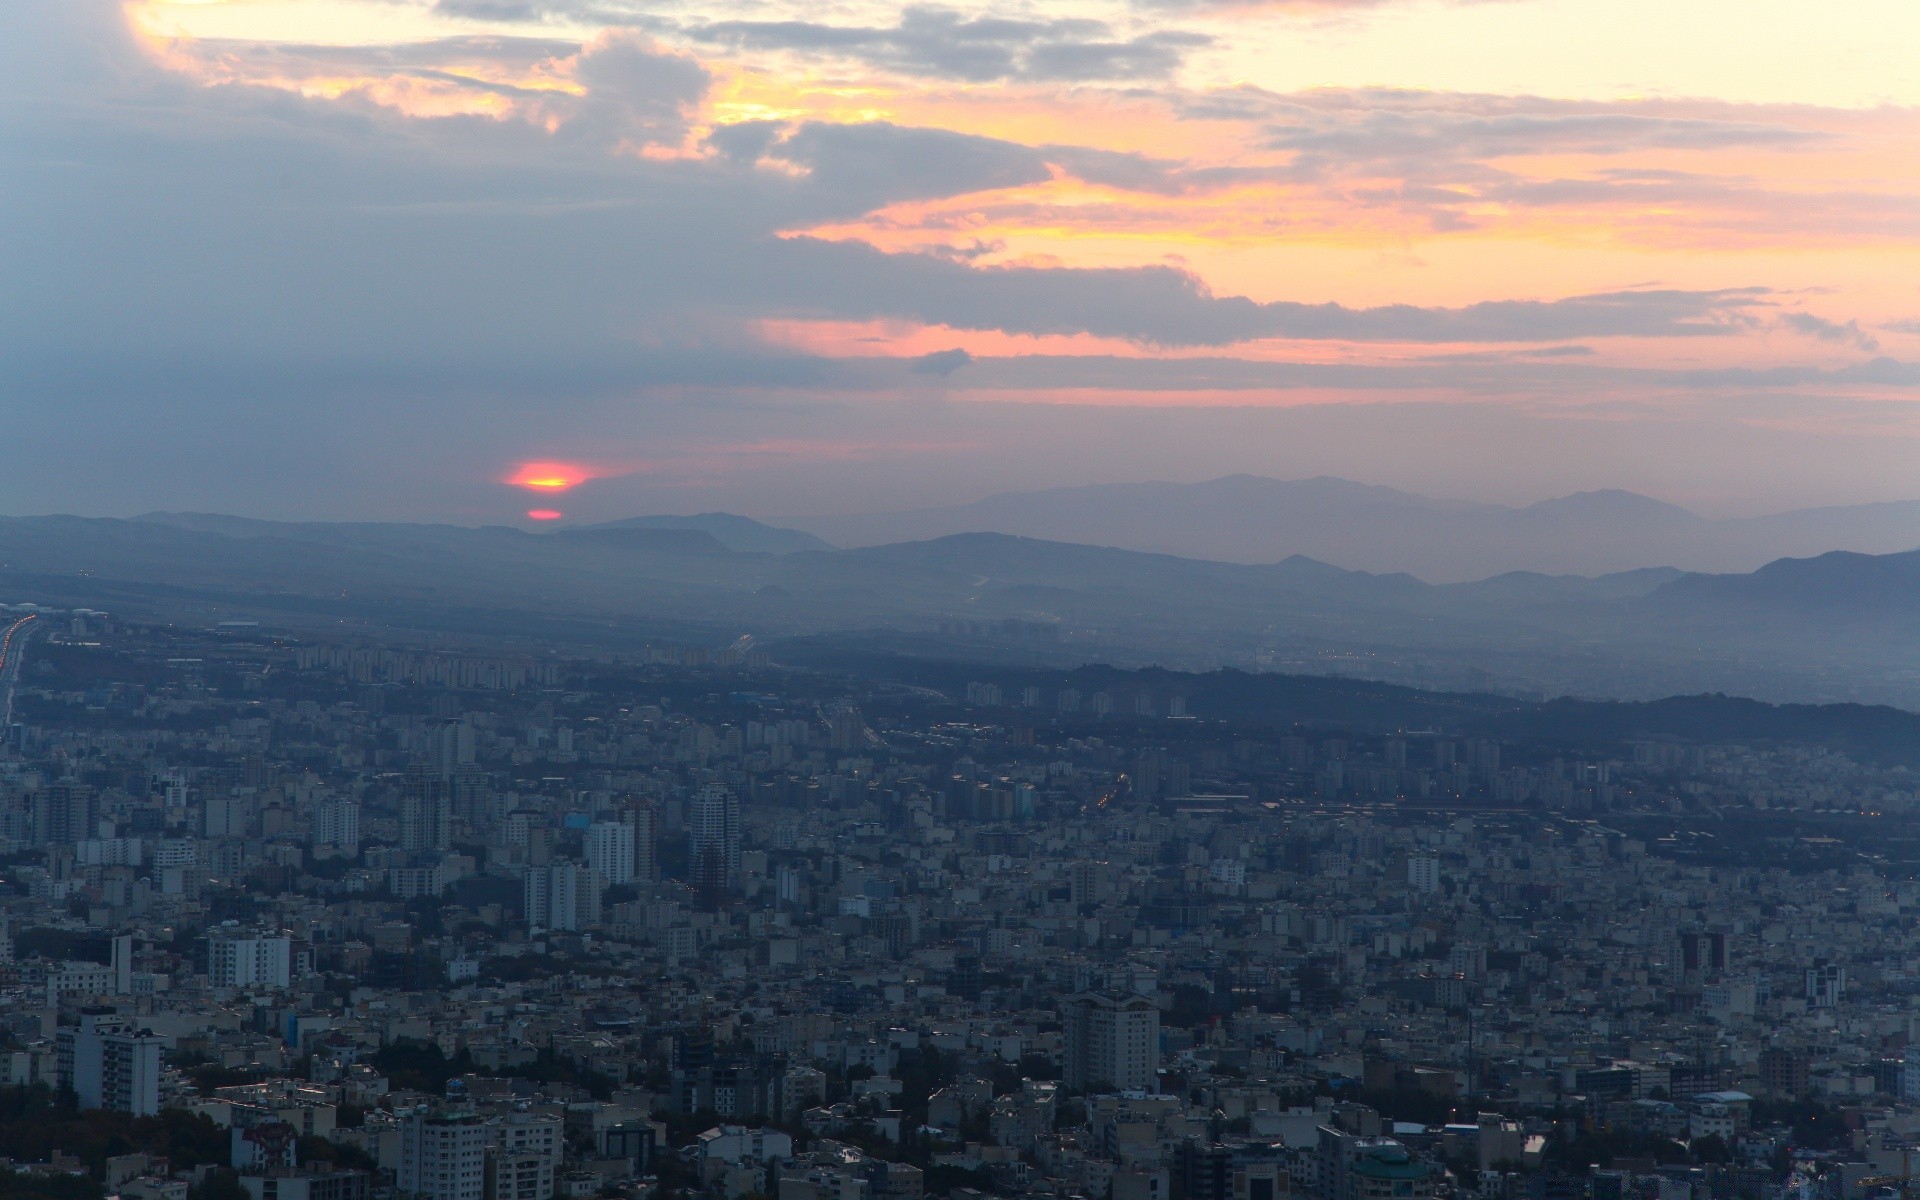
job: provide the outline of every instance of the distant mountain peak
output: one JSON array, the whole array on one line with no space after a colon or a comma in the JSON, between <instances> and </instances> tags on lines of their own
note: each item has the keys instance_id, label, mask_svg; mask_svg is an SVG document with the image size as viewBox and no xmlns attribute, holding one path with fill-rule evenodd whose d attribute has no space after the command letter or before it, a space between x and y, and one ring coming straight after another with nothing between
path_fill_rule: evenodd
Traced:
<instances>
[{"instance_id":1,"label":"distant mountain peak","mask_svg":"<svg viewBox=\"0 0 1920 1200\"><path fill-rule=\"evenodd\" d=\"M1703 518L1683 507L1623 489L1595 489L1537 502L1519 510L1526 515L1544 517L1686 522L1701 522Z\"/></svg>"}]
</instances>

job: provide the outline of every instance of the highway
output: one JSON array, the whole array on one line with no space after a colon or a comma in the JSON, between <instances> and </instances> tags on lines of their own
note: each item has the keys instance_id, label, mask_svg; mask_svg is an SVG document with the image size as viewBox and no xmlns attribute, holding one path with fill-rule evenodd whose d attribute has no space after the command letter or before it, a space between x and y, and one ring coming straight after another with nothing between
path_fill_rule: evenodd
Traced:
<instances>
[{"instance_id":1,"label":"highway","mask_svg":"<svg viewBox=\"0 0 1920 1200\"><path fill-rule=\"evenodd\" d=\"M31 623L37 619L33 614L12 622L0 636L0 738L13 724L13 713L20 667L25 655L26 645L32 634Z\"/></svg>"}]
</instances>

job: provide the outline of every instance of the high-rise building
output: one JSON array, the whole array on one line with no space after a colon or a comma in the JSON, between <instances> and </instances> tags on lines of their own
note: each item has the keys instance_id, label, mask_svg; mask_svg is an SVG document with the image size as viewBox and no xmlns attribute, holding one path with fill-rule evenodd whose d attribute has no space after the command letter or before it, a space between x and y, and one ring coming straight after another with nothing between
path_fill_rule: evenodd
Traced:
<instances>
[{"instance_id":1,"label":"high-rise building","mask_svg":"<svg viewBox=\"0 0 1920 1200\"><path fill-rule=\"evenodd\" d=\"M1115 996L1100 992L1083 992L1067 998L1062 1005L1064 1082L1073 1089L1151 1090L1156 1086L1159 1061L1159 1010L1153 1001L1138 995Z\"/></svg>"},{"instance_id":2,"label":"high-rise building","mask_svg":"<svg viewBox=\"0 0 1920 1200\"><path fill-rule=\"evenodd\" d=\"M1728 961L1726 935L1720 931L1685 931L1680 936L1681 961L1682 969L1688 972L1719 973L1728 970Z\"/></svg>"},{"instance_id":3,"label":"high-rise building","mask_svg":"<svg viewBox=\"0 0 1920 1200\"><path fill-rule=\"evenodd\" d=\"M168 824L177 825L185 820L189 796L189 789L184 775L178 772L167 772L154 776L153 791L160 796Z\"/></svg>"},{"instance_id":4,"label":"high-rise building","mask_svg":"<svg viewBox=\"0 0 1920 1200\"><path fill-rule=\"evenodd\" d=\"M858 709L850 703L843 702L834 706L828 715L829 735L829 747L833 750L842 752L858 750L865 746L868 730Z\"/></svg>"},{"instance_id":5,"label":"high-rise building","mask_svg":"<svg viewBox=\"0 0 1920 1200\"><path fill-rule=\"evenodd\" d=\"M715 908L725 901L737 881L740 869L741 833L739 802L731 790L720 784L707 784L696 794L688 815L690 866L694 890L703 904Z\"/></svg>"},{"instance_id":6,"label":"high-rise building","mask_svg":"<svg viewBox=\"0 0 1920 1200\"><path fill-rule=\"evenodd\" d=\"M252 796L225 791L202 796L202 835L208 838L238 838L250 836L253 832L254 800Z\"/></svg>"},{"instance_id":7,"label":"high-rise building","mask_svg":"<svg viewBox=\"0 0 1920 1200\"><path fill-rule=\"evenodd\" d=\"M1430 851L1416 851L1409 855L1406 862L1406 877L1409 890L1418 894L1432 895L1440 891L1441 876L1438 856Z\"/></svg>"},{"instance_id":8,"label":"high-rise building","mask_svg":"<svg viewBox=\"0 0 1920 1200\"><path fill-rule=\"evenodd\" d=\"M1805 970L1805 995L1809 1008L1836 1008L1844 997L1846 986L1846 968L1842 965L1822 960Z\"/></svg>"},{"instance_id":9,"label":"high-rise building","mask_svg":"<svg viewBox=\"0 0 1920 1200\"><path fill-rule=\"evenodd\" d=\"M33 829L35 841L43 845L66 845L97 836L96 821L96 798L92 787L73 781L47 783L33 797Z\"/></svg>"},{"instance_id":10,"label":"high-rise building","mask_svg":"<svg viewBox=\"0 0 1920 1200\"><path fill-rule=\"evenodd\" d=\"M1762 1050L1759 1060L1762 1081L1767 1090L1777 1097L1800 1098L1809 1091L1809 1069L1810 1057L1806 1052L1775 1046Z\"/></svg>"},{"instance_id":11,"label":"high-rise building","mask_svg":"<svg viewBox=\"0 0 1920 1200\"><path fill-rule=\"evenodd\" d=\"M401 1119L398 1162L395 1178L395 1194L408 1200L485 1200L486 1155L492 1134L476 1113L462 1110L431 1112L423 1107L406 1112Z\"/></svg>"},{"instance_id":12,"label":"high-rise building","mask_svg":"<svg viewBox=\"0 0 1920 1200\"><path fill-rule=\"evenodd\" d=\"M606 885L604 877L597 871L572 862L558 862L528 869L523 887L525 913L528 925L553 930L574 931L598 922L601 914L601 894Z\"/></svg>"},{"instance_id":13,"label":"high-rise building","mask_svg":"<svg viewBox=\"0 0 1920 1200\"><path fill-rule=\"evenodd\" d=\"M284 932L247 929L236 926L220 926L207 933L207 973L210 986L233 987L289 987L292 975L292 939Z\"/></svg>"},{"instance_id":14,"label":"high-rise building","mask_svg":"<svg viewBox=\"0 0 1920 1200\"><path fill-rule=\"evenodd\" d=\"M1156 749L1149 749L1140 753L1134 760L1132 779L1132 789L1135 796L1144 800L1152 800L1163 796L1162 782L1166 764L1165 754Z\"/></svg>"},{"instance_id":15,"label":"high-rise building","mask_svg":"<svg viewBox=\"0 0 1920 1200\"><path fill-rule=\"evenodd\" d=\"M309 842L315 846L330 845L349 852L357 852L360 835L360 806L350 801L335 800L322 803L314 811Z\"/></svg>"},{"instance_id":16,"label":"high-rise building","mask_svg":"<svg viewBox=\"0 0 1920 1200\"><path fill-rule=\"evenodd\" d=\"M656 882L659 878L658 853L658 811L652 803L644 801L629 809L627 817L633 828L634 865L632 879L643 882Z\"/></svg>"},{"instance_id":17,"label":"high-rise building","mask_svg":"<svg viewBox=\"0 0 1920 1200\"><path fill-rule=\"evenodd\" d=\"M484 816L489 795L489 779L485 769L476 764L467 763L455 766L446 777L450 807L454 816L476 821Z\"/></svg>"},{"instance_id":18,"label":"high-rise building","mask_svg":"<svg viewBox=\"0 0 1920 1200\"><path fill-rule=\"evenodd\" d=\"M440 722L431 729L429 741L429 757L433 772L443 778L451 777L460 766L476 763L476 750L473 727L462 719L448 719Z\"/></svg>"},{"instance_id":19,"label":"high-rise building","mask_svg":"<svg viewBox=\"0 0 1920 1200\"><path fill-rule=\"evenodd\" d=\"M553 1165L544 1157L538 1154L495 1147L488 1150L485 1167L485 1200L533 1200L553 1194Z\"/></svg>"},{"instance_id":20,"label":"high-rise building","mask_svg":"<svg viewBox=\"0 0 1920 1200\"><path fill-rule=\"evenodd\" d=\"M585 841L586 856L589 867L600 872L610 885L626 884L633 879L636 858L634 826L625 822L601 821L590 825Z\"/></svg>"},{"instance_id":21,"label":"high-rise building","mask_svg":"<svg viewBox=\"0 0 1920 1200\"><path fill-rule=\"evenodd\" d=\"M75 844L75 862L83 865L141 867L143 857L143 841L138 838L117 837L85 839Z\"/></svg>"},{"instance_id":22,"label":"high-rise building","mask_svg":"<svg viewBox=\"0 0 1920 1200\"><path fill-rule=\"evenodd\" d=\"M562 1122L555 1116L514 1111L492 1125L493 1143L487 1163L486 1200L545 1200L553 1195L564 1148Z\"/></svg>"},{"instance_id":23,"label":"high-rise building","mask_svg":"<svg viewBox=\"0 0 1920 1200\"><path fill-rule=\"evenodd\" d=\"M443 853L450 847L451 815L446 780L421 766L408 772L403 782L400 809L400 849L417 854Z\"/></svg>"},{"instance_id":24,"label":"high-rise building","mask_svg":"<svg viewBox=\"0 0 1920 1200\"><path fill-rule=\"evenodd\" d=\"M158 1114L163 1039L145 1031L136 1030L128 1019L110 1008L86 1008L80 1012L78 1025L60 1028L57 1040L60 1081L76 1093L80 1107L130 1113L138 1117Z\"/></svg>"}]
</instances>

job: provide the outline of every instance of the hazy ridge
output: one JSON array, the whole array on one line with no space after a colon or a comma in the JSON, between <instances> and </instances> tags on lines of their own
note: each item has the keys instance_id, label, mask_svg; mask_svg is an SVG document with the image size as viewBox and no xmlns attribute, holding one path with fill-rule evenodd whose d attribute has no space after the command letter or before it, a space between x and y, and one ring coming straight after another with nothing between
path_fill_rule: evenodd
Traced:
<instances>
[{"instance_id":1,"label":"hazy ridge","mask_svg":"<svg viewBox=\"0 0 1920 1200\"><path fill-rule=\"evenodd\" d=\"M735 550L709 530L718 528L737 544L793 545L782 533L742 518L704 519L705 527L644 521L555 530L364 523L281 523L196 514L151 514L134 520L52 517L0 519L0 600L78 603L183 620L248 616L333 627L449 629L517 637L533 630L584 642L627 643L661 635L717 645L748 632L765 641L890 631L923 655L960 648L983 659L1068 666L1093 662L1355 675L1426 687L1640 698L1711 689L1775 700L1863 700L1920 705L1920 552L1778 560L1753 573L1709 575L1658 567L1590 577L1512 571L1469 583L1430 584L1408 573L1349 571L1303 555L1251 565L979 532L848 550Z\"/></svg>"},{"instance_id":2,"label":"hazy ridge","mask_svg":"<svg viewBox=\"0 0 1920 1200\"><path fill-rule=\"evenodd\" d=\"M1659 566L1714 572L1750 571L1778 558L1811 556L1834 550L1881 554L1920 548L1920 501L1805 509L1752 518L1708 519L1678 506L1619 489L1585 492L1520 507L1450 501L1329 477L1289 481L1238 474L1202 483L1125 483L1002 494L965 505L892 513L796 519L792 523L839 545L862 546L972 532L991 532L1241 563L1273 562L1296 553L1360 571L1406 572L1434 582L1463 582L1511 571L1593 575Z\"/></svg>"}]
</instances>

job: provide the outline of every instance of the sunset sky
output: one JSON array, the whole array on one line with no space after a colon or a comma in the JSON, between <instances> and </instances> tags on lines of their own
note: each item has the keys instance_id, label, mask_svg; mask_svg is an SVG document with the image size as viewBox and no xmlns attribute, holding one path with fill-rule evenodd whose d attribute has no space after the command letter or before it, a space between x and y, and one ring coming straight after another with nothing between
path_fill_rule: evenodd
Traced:
<instances>
[{"instance_id":1,"label":"sunset sky","mask_svg":"<svg viewBox=\"0 0 1920 1200\"><path fill-rule=\"evenodd\" d=\"M1629 487L1715 514L1920 496L1920 3L1860 0L1835 8L1785 0L1397 0L1259 3L1147 0L912 5L674 0L18 0L0 7L0 384L8 392L0 512L206 509L262 516L522 522L725 509L765 517L905 508L1082 481L1331 474L1443 496L1521 502L1593 487Z\"/></svg>"}]
</instances>

